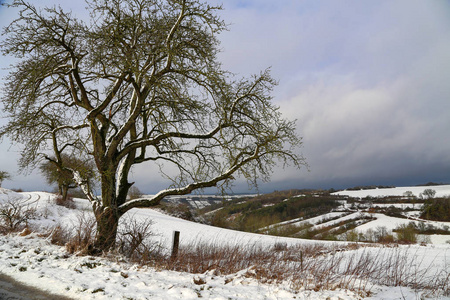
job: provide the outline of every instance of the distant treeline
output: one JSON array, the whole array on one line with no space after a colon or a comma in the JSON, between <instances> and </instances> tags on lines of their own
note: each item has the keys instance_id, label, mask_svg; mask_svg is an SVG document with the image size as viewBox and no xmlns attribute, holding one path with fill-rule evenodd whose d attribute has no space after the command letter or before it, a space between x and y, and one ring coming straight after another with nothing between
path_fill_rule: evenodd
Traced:
<instances>
[{"instance_id":1,"label":"distant treeline","mask_svg":"<svg viewBox=\"0 0 450 300\"><path fill-rule=\"evenodd\" d=\"M379 189L383 188L384 189L391 188L395 188L395 186L391 186L377 185L371 185L367 186L358 186L350 188L345 189L348 190L364 190L375 189L379 188Z\"/></svg>"},{"instance_id":2,"label":"distant treeline","mask_svg":"<svg viewBox=\"0 0 450 300\"><path fill-rule=\"evenodd\" d=\"M345 189L348 190L364 190L375 189L380 188L378 189L384 188L382 189L390 188L394 188L397 186L389 185L368 185L364 186L357 186ZM429 183L414 185L417 186L433 186L446 185L449 183L443 183L427 182Z\"/></svg>"},{"instance_id":3,"label":"distant treeline","mask_svg":"<svg viewBox=\"0 0 450 300\"><path fill-rule=\"evenodd\" d=\"M435 186L444 185L448 185L445 183L441 183L429 182L425 184L419 184L415 186Z\"/></svg>"}]
</instances>

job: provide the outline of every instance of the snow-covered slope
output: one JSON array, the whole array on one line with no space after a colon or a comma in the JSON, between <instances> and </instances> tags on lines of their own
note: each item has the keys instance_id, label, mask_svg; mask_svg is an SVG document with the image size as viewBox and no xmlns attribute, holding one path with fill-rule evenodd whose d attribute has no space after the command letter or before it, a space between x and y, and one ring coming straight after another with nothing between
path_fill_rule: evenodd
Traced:
<instances>
[{"instance_id":1,"label":"snow-covered slope","mask_svg":"<svg viewBox=\"0 0 450 300\"><path fill-rule=\"evenodd\" d=\"M36 233L24 237L16 235L0 236L0 272L10 276L19 281L56 293L77 299L195 299L201 298L209 299L361 299L355 291L332 288L324 288L317 290L294 289L289 282L264 283L245 275L248 269L229 275L219 275L212 272L203 274L193 274L170 271L156 270L150 267L141 267L100 258L67 255L65 248L53 245L47 240L40 238ZM127 216L141 221L152 220L152 229L156 235L154 239L166 247L170 247L172 232L176 230L181 232L181 243L206 242L218 245L237 244L243 247L257 243L269 247L278 242L290 244L320 243L328 246L331 242L293 239L246 233L212 227L175 218L150 209L136 209L129 212ZM47 193L16 193L0 188L0 204L10 201L23 201L35 207L40 217L33 221L35 226L44 227L59 224L69 225L76 221L78 213L89 209L89 204L86 200L76 199L76 210L54 205L54 195ZM363 256L372 252L382 251L385 255L391 251L403 251L412 259L417 260L417 275L424 267L426 272L446 269L450 260L450 245L440 245L424 247L415 245L398 248L371 248L348 251L348 257ZM373 293L369 299L398 299L402 297L409 299L425 296L422 291L404 287L389 287L376 285L371 289ZM199 276L207 283L199 285L195 283L195 276ZM442 296L438 299L450 299ZM341 252L344 258L347 253Z\"/></svg>"},{"instance_id":2,"label":"snow-covered slope","mask_svg":"<svg viewBox=\"0 0 450 300\"><path fill-rule=\"evenodd\" d=\"M170 216L151 209L132 209L125 217L130 217L142 220L149 219L153 221L152 229L156 240L169 249L174 231L180 231L180 244L202 243L213 244L220 246L231 245L263 245L270 247L277 243L282 242L289 245L300 244L314 244L318 243L325 244L329 244L332 242L324 241L316 241L272 236L231 230L207 225L188 221Z\"/></svg>"},{"instance_id":3,"label":"snow-covered slope","mask_svg":"<svg viewBox=\"0 0 450 300\"><path fill-rule=\"evenodd\" d=\"M17 199L21 199L23 198L22 194L18 193L15 192L4 188L0 188L0 203L3 203L9 201L14 201Z\"/></svg>"}]
</instances>

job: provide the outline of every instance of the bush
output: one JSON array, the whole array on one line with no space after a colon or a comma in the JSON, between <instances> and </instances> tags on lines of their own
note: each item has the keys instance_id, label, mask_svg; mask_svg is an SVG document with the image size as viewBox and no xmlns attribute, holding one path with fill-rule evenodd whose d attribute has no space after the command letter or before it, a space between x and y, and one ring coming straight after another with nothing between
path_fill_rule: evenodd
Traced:
<instances>
[{"instance_id":1,"label":"bush","mask_svg":"<svg viewBox=\"0 0 450 300\"><path fill-rule=\"evenodd\" d=\"M184 203L181 203L177 204L172 204L162 205L161 208L162 209L168 214L172 216L190 221L195 221L195 217L188 204Z\"/></svg>"},{"instance_id":2,"label":"bush","mask_svg":"<svg viewBox=\"0 0 450 300\"><path fill-rule=\"evenodd\" d=\"M394 236L391 234L385 234L387 235L380 236L377 241L378 243L387 244L394 243L396 242Z\"/></svg>"},{"instance_id":3,"label":"bush","mask_svg":"<svg viewBox=\"0 0 450 300\"><path fill-rule=\"evenodd\" d=\"M76 207L75 203L72 197L67 196L65 200L64 199L62 195L58 195L55 199L55 201L56 205L63 206L70 209L75 209Z\"/></svg>"},{"instance_id":4,"label":"bush","mask_svg":"<svg viewBox=\"0 0 450 300\"><path fill-rule=\"evenodd\" d=\"M22 230L28 226L28 222L33 219L37 217L36 209L28 204L25 199L9 199L5 202L0 205L0 233L5 234L13 232L17 232Z\"/></svg>"},{"instance_id":5,"label":"bush","mask_svg":"<svg viewBox=\"0 0 450 300\"><path fill-rule=\"evenodd\" d=\"M86 211L80 211L77 215L77 220L69 226L65 226L59 225L55 227L48 233L51 243L56 245L65 246L69 253L74 253L76 252L85 253L93 242L94 241L96 225L95 219L92 214Z\"/></svg>"},{"instance_id":6,"label":"bush","mask_svg":"<svg viewBox=\"0 0 450 300\"><path fill-rule=\"evenodd\" d=\"M241 218L237 226L238 226L237 229L243 231L248 232L252 232L256 233L259 232L263 229L270 225L279 223L281 221L277 215L267 215L259 216L251 214L244 218ZM295 225L294 228L295 230Z\"/></svg>"},{"instance_id":7,"label":"bush","mask_svg":"<svg viewBox=\"0 0 450 300\"><path fill-rule=\"evenodd\" d=\"M377 226L374 233L375 242L386 244L389 243L394 243L395 241L394 236L391 234L389 234L387 228L384 226Z\"/></svg>"},{"instance_id":8,"label":"bush","mask_svg":"<svg viewBox=\"0 0 450 300\"><path fill-rule=\"evenodd\" d=\"M127 216L121 220L121 225L117 237L117 247L118 251L132 261L141 263L148 262L155 254L159 253L159 247L155 242L151 242L149 238L155 235L151 230L152 221L148 219L139 222L134 216Z\"/></svg>"},{"instance_id":9,"label":"bush","mask_svg":"<svg viewBox=\"0 0 450 300\"><path fill-rule=\"evenodd\" d=\"M231 222L229 221L227 213L223 210L222 209L208 216L208 220L209 224L216 227L225 228L231 228Z\"/></svg>"},{"instance_id":10,"label":"bush","mask_svg":"<svg viewBox=\"0 0 450 300\"><path fill-rule=\"evenodd\" d=\"M96 221L93 215L86 211L81 211L77 216L77 220L73 227L71 227L75 229L75 235L71 237L70 241L66 245L66 247L71 254L78 251L86 251L92 244L94 240L96 231Z\"/></svg>"},{"instance_id":11,"label":"bush","mask_svg":"<svg viewBox=\"0 0 450 300\"><path fill-rule=\"evenodd\" d=\"M55 245L62 246L66 245L71 239L71 235L70 231L60 225L58 225L53 228L47 234L49 238L51 243ZM72 253L75 251L68 251Z\"/></svg>"},{"instance_id":12,"label":"bush","mask_svg":"<svg viewBox=\"0 0 450 300\"><path fill-rule=\"evenodd\" d=\"M309 223L305 223L301 225L290 224L274 226L267 229L266 233L269 235L291 237L295 236L297 233L301 231L309 228L313 226Z\"/></svg>"},{"instance_id":13,"label":"bush","mask_svg":"<svg viewBox=\"0 0 450 300\"><path fill-rule=\"evenodd\" d=\"M343 236L344 236L344 240L349 241L355 242L359 241L358 236L359 238L358 232L355 230L350 230L346 232L345 232Z\"/></svg>"},{"instance_id":14,"label":"bush","mask_svg":"<svg viewBox=\"0 0 450 300\"><path fill-rule=\"evenodd\" d=\"M409 244L418 242L417 241L417 235L415 226L413 222L408 223L410 224L403 224L393 230L396 232L397 236L397 241L400 243L404 243Z\"/></svg>"}]
</instances>

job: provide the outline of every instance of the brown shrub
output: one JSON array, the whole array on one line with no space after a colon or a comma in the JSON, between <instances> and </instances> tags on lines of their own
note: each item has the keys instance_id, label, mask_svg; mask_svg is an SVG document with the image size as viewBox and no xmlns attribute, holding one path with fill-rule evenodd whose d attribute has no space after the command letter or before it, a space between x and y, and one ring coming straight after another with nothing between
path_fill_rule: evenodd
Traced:
<instances>
[{"instance_id":1,"label":"brown shrub","mask_svg":"<svg viewBox=\"0 0 450 300\"><path fill-rule=\"evenodd\" d=\"M75 203L72 197L67 196L65 200L62 195L58 195L55 199L55 204L61 206L63 206L70 209L75 209L76 207Z\"/></svg>"},{"instance_id":2,"label":"brown shrub","mask_svg":"<svg viewBox=\"0 0 450 300\"><path fill-rule=\"evenodd\" d=\"M150 238L155 235L151 230L152 221L148 219L141 221L138 220L134 217L126 216L121 220L121 224L117 236L117 249L120 254L124 255L133 262L138 262L142 264L147 263L151 260L160 255L159 246L157 243L151 241Z\"/></svg>"},{"instance_id":3,"label":"brown shrub","mask_svg":"<svg viewBox=\"0 0 450 300\"><path fill-rule=\"evenodd\" d=\"M36 209L29 204L27 202L25 199L9 199L0 205L0 233L4 234L21 231L29 225L29 221L37 217Z\"/></svg>"},{"instance_id":4,"label":"brown shrub","mask_svg":"<svg viewBox=\"0 0 450 300\"><path fill-rule=\"evenodd\" d=\"M50 238L50 242L56 245L65 246L67 251L72 254L76 252L83 254L87 249L94 241L96 224L95 219L91 213L85 211L81 211L77 216L77 220L71 226L67 226L58 225L51 229L46 235Z\"/></svg>"}]
</instances>

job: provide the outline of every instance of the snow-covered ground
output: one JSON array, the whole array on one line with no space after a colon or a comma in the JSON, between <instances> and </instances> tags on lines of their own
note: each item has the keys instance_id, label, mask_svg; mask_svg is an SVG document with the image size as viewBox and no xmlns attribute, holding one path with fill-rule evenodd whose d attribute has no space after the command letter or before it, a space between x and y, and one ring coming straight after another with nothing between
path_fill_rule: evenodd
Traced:
<instances>
[{"instance_id":1,"label":"snow-covered ground","mask_svg":"<svg viewBox=\"0 0 450 300\"><path fill-rule=\"evenodd\" d=\"M369 229L375 229L379 227L383 226L387 228L387 230L391 231L401 225L406 225L411 222L418 224L420 222L425 222L411 219L399 218L387 216L383 214L375 213L374 214L369 214L377 219L364 224L357 227L358 230L363 232ZM450 222L428 221L425 223L435 226L436 228L440 228L446 225L450 225ZM447 238L450 239L450 234Z\"/></svg>"},{"instance_id":2,"label":"snow-covered ground","mask_svg":"<svg viewBox=\"0 0 450 300\"><path fill-rule=\"evenodd\" d=\"M13 235L0 236L0 272L24 283L75 299L195 299L199 298L216 299L361 299L360 295L355 291L337 288L309 290L295 288L289 282L273 283L263 283L254 278L246 276L247 270L227 275L219 275L209 272L202 274L194 274L154 269L150 267L142 267L105 258L71 255L66 252L65 248L53 245L46 239L39 237L37 232L26 236ZM129 212L127 217L132 217L138 220L153 220L152 230L155 234L154 239L165 247L170 247L173 230L181 231L181 244L189 244L193 242L205 242L221 245L227 244L242 245L260 244L269 247L276 243L282 242L289 245L315 243L326 245L336 245L336 242L315 241L276 237L240 232L208 226L175 218L150 209L136 209ZM10 201L21 201L36 209L39 216L32 224L42 229L60 224L70 225L75 223L82 210L89 211L89 204L86 200L76 199L76 210L55 205L53 195L48 193L17 193L4 189L0 189L0 204ZM371 248L340 252L345 256L352 257L364 255L364 251L378 253L404 250L408 258L417 261L416 269L424 269L431 274L439 271L441 275L450 274L450 244L425 246L415 245L401 248ZM423 299L426 295L423 291L403 286L399 287L386 286L375 284L371 289L372 295L368 299ZM200 276L205 284L196 284L194 279ZM442 295L439 299L450 299Z\"/></svg>"},{"instance_id":3,"label":"snow-covered ground","mask_svg":"<svg viewBox=\"0 0 450 300\"><path fill-rule=\"evenodd\" d=\"M167 248L170 248L174 231L180 231L180 244L188 244L193 242L198 243L205 243L217 245L227 245L231 246L238 245L262 245L269 246L282 242L289 244L287 245L304 244L315 244L317 241L296 239L249 233L231 230L188 221L174 217L166 215L160 212L150 209L132 209L125 217L131 217L139 220L150 219L153 223L152 228L155 235L154 239L160 244Z\"/></svg>"},{"instance_id":4,"label":"snow-covered ground","mask_svg":"<svg viewBox=\"0 0 450 300\"><path fill-rule=\"evenodd\" d=\"M270 228L282 225L294 225L299 227L304 224L306 223L315 224L323 222L325 220L329 219L336 218L345 214L347 213L343 212L332 212L330 213L324 214L319 216L305 219L303 218L299 218L281 222L269 226L266 228Z\"/></svg>"},{"instance_id":5,"label":"snow-covered ground","mask_svg":"<svg viewBox=\"0 0 450 300\"><path fill-rule=\"evenodd\" d=\"M437 186L418 186L402 187L359 190L346 190L337 192L332 194L343 195L358 198L363 198L368 196L373 197L396 196L404 196L405 192L410 191L418 198L427 188L436 191L435 197L439 197L450 196L450 185L439 185ZM356 231L365 232L370 229L375 230L379 227L385 227L388 231L392 232L392 230L400 225L408 224L410 222L419 223L418 218L408 219L398 218L387 216L383 214L373 214L371 215L377 219L354 228ZM372 203L371 207L388 207L393 206L401 209L412 208L419 210L422 208L423 204L401 203L384 204ZM430 235L426 236L421 236L433 244L446 244L450 243L450 235ZM450 222L440 222L424 220L419 221L424 222L437 228L442 228L446 226L450 226ZM412 211L408 213L411 217L416 216L420 213ZM339 222L338 218L335 222Z\"/></svg>"},{"instance_id":6,"label":"snow-covered ground","mask_svg":"<svg viewBox=\"0 0 450 300\"><path fill-rule=\"evenodd\" d=\"M436 186L417 186L403 187L387 188L356 190L346 190L333 193L333 194L338 195L345 195L353 197L359 197L361 198L369 196L373 197L386 196L404 196L404 192L410 191L417 197L427 189L431 189L436 191L436 197L450 196L450 185L440 185Z\"/></svg>"}]
</instances>

